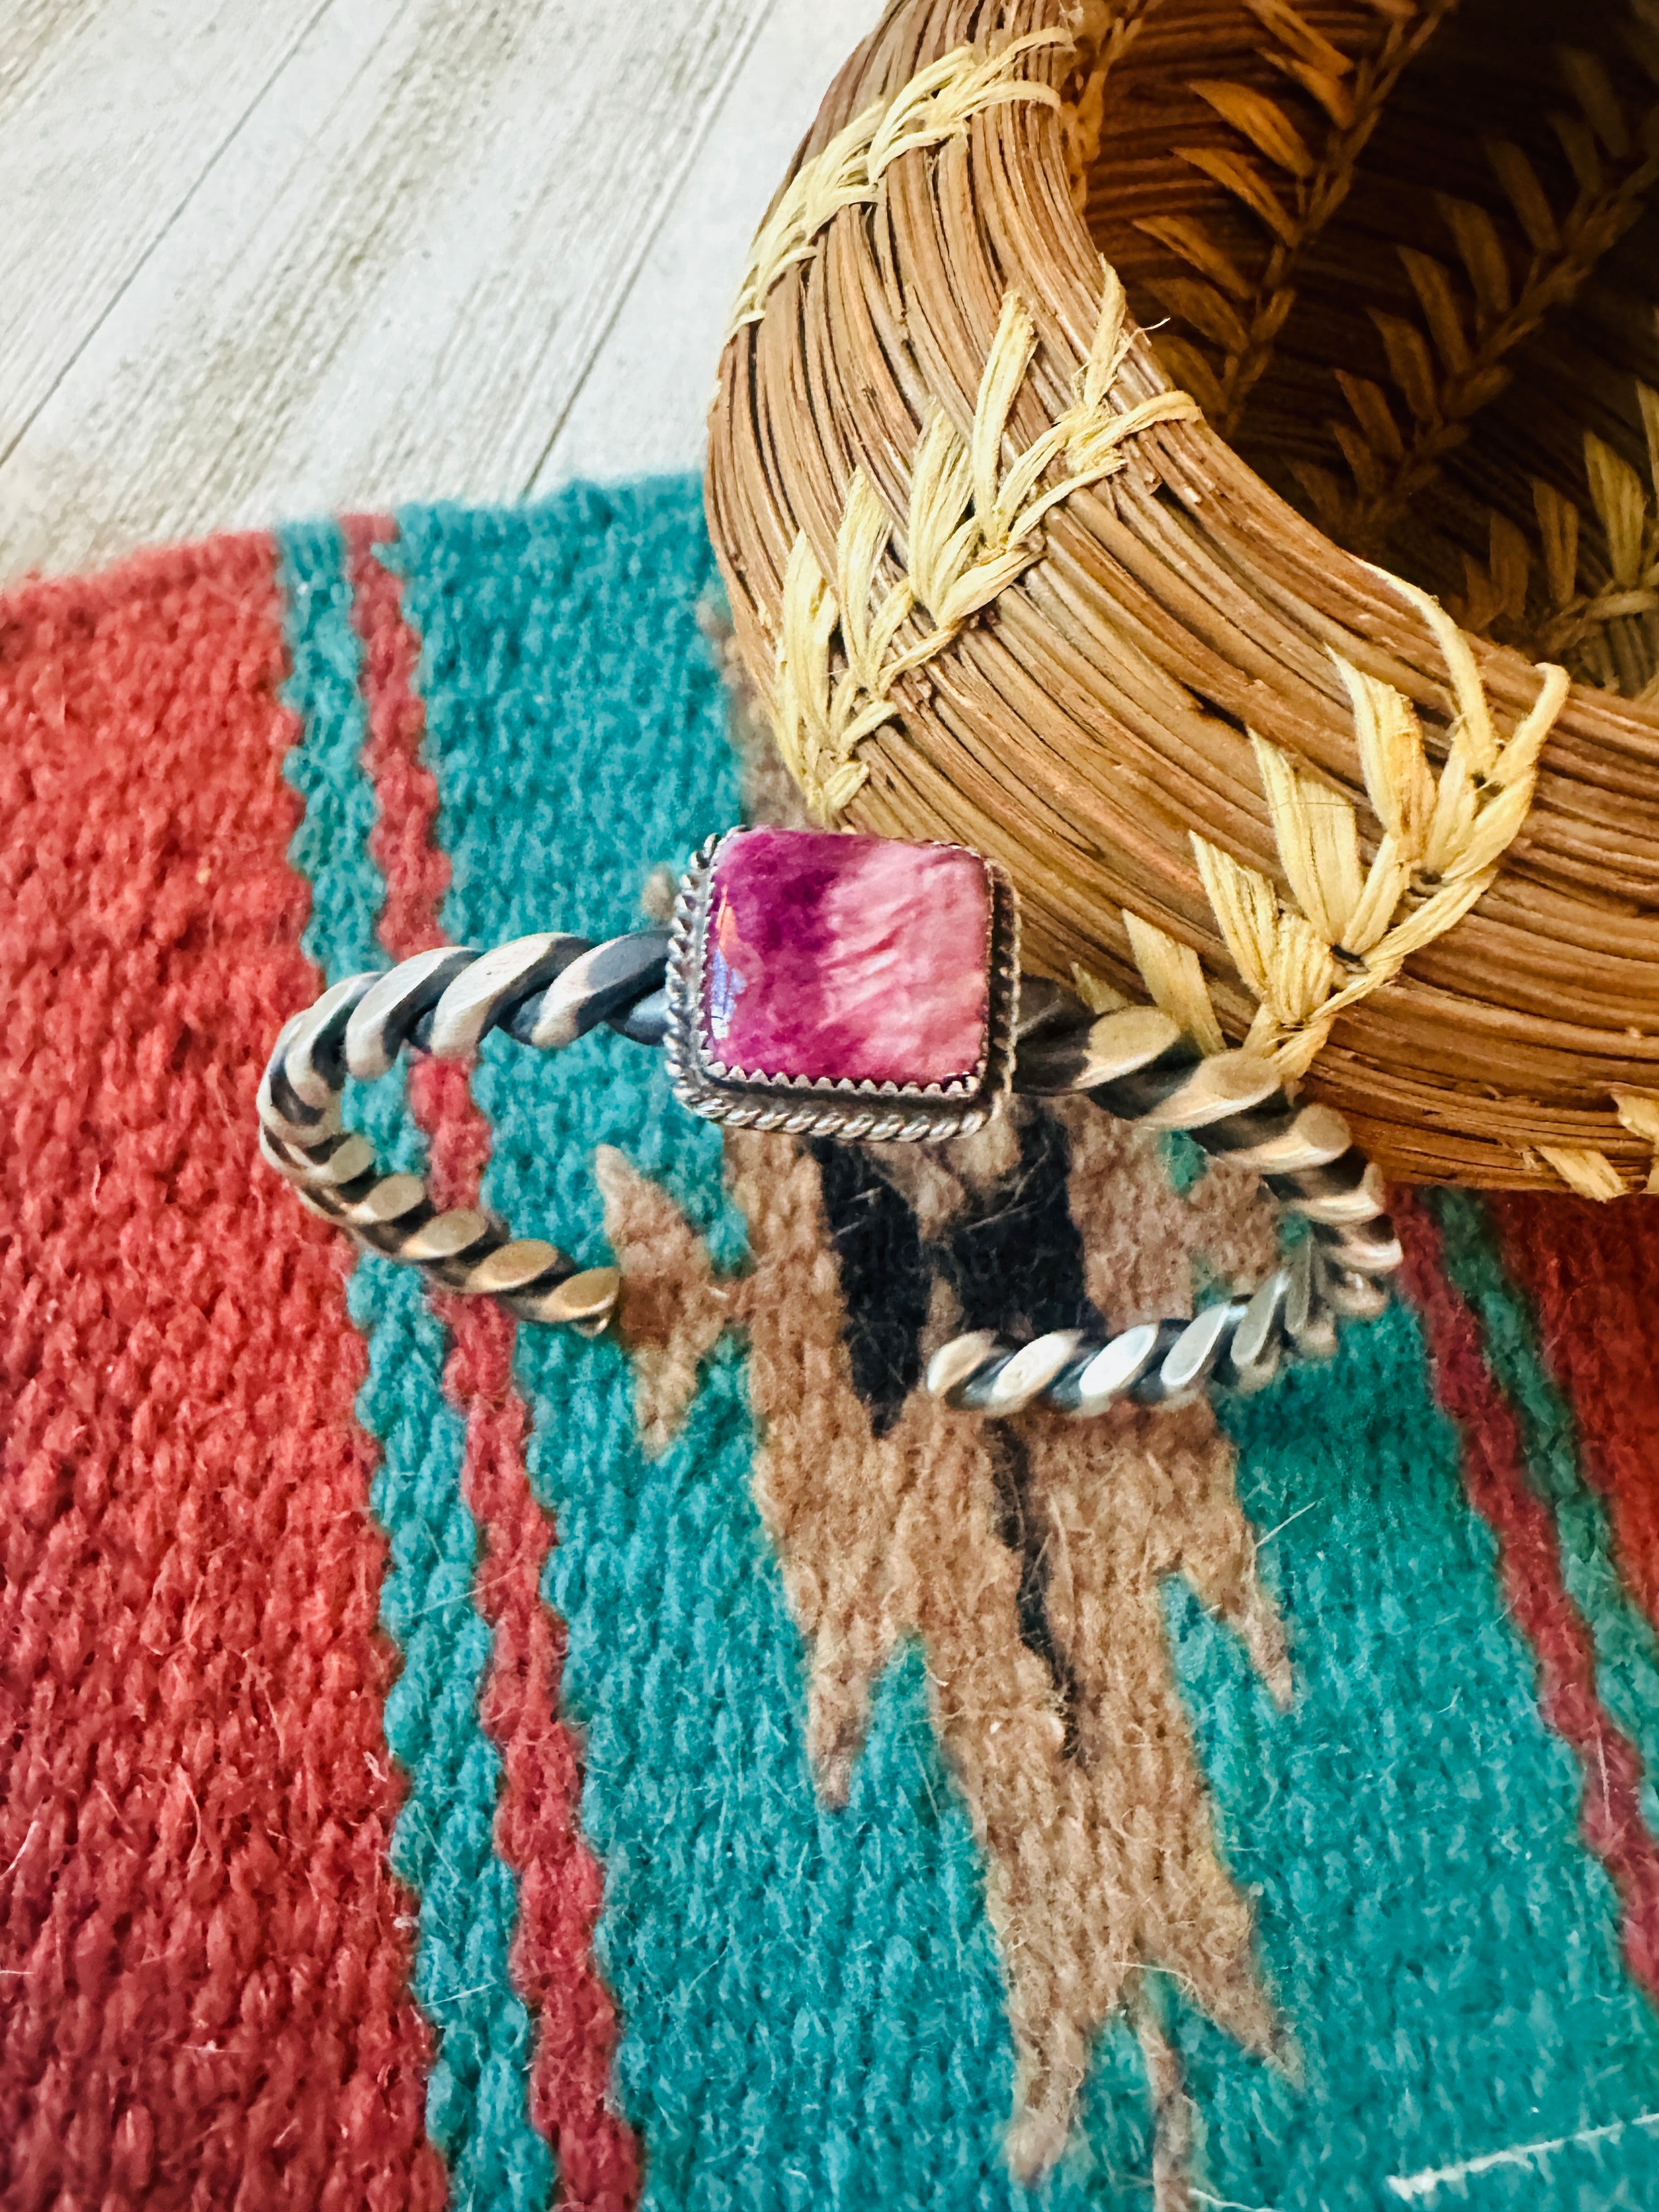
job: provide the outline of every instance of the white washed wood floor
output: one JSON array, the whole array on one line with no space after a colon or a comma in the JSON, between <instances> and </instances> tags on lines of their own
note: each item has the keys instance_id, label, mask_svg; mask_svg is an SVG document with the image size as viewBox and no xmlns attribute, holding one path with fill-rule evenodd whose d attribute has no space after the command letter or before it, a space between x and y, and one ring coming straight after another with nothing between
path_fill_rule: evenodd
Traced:
<instances>
[{"instance_id":1,"label":"white washed wood floor","mask_svg":"<svg viewBox=\"0 0 1659 2212\"><path fill-rule=\"evenodd\" d=\"M878 13L878 0L0 0L0 579L84 567L144 543L411 498L519 501L578 475L614 477L701 465L703 416L729 301L746 243L834 72Z\"/></svg>"}]
</instances>

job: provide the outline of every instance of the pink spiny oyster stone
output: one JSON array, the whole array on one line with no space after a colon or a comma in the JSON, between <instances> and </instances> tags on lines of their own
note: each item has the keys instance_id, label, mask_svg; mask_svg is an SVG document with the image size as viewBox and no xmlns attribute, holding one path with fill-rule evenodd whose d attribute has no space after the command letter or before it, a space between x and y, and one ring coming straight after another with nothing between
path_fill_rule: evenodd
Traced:
<instances>
[{"instance_id":1,"label":"pink spiny oyster stone","mask_svg":"<svg viewBox=\"0 0 1659 2212\"><path fill-rule=\"evenodd\" d=\"M718 848L708 902L700 1018L703 1051L708 1062L755 1077L893 1084L908 1089L973 1082L982 1070L987 1048L992 886L985 865L970 851L854 835L760 828L732 833Z\"/></svg>"}]
</instances>

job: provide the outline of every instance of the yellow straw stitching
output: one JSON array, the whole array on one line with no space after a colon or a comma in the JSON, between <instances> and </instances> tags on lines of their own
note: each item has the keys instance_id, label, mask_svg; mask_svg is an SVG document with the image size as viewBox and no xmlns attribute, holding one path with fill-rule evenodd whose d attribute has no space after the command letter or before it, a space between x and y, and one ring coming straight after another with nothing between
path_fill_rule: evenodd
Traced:
<instances>
[{"instance_id":1,"label":"yellow straw stitching","mask_svg":"<svg viewBox=\"0 0 1659 2212\"><path fill-rule=\"evenodd\" d=\"M1194 833L1192 841L1201 879L1234 965L1259 1005L1246 1044L1274 1058L1289 1077L1306 1072L1341 1013L1394 979L1407 959L1452 928L1488 888L1531 807L1540 748L1566 699L1570 679L1560 667L1540 665L1540 688L1532 707L1507 737L1498 731L1468 640L1431 596L1394 576L1386 579L1427 622L1443 655L1455 708L1444 766L1434 775L1414 708L1398 690L1334 656L1351 702L1362 773L1382 834L1369 868L1361 868L1358 818L1352 803L1257 735L1251 736L1290 898L1285 899L1269 879Z\"/></svg>"},{"instance_id":2,"label":"yellow straw stitching","mask_svg":"<svg viewBox=\"0 0 1659 2212\"><path fill-rule=\"evenodd\" d=\"M811 256L819 234L842 209L878 200L885 172L903 153L938 146L964 134L973 116L999 105L1024 101L1059 108L1059 94L1050 87L1026 80L1018 74L1029 54L1073 44L1069 32L1056 27L1024 34L989 57L964 44L919 73L890 100L868 106L797 172L760 228L750 246L726 337L761 318L770 291L788 268Z\"/></svg>"},{"instance_id":3,"label":"yellow straw stitching","mask_svg":"<svg viewBox=\"0 0 1659 2212\"><path fill-rule=\"evenodd\" d=\"M1005 464L1009 418L1037 348L1034 321L1017 294L1006 294L966 439L936 405L915 449L905 520L906 564L896 559L892 517L861 469L851 477L837 533L834 581L825 576L803 532L798 535L786 568L776 647L773 705L780 748L816 819L832 823L868 778L856 748L900 711L893 688L902 677L933 659L1042 552L1042 522L1054 505L1123 468L1130 441L1154 423L1194 418L1199 410L1187 393L1168 391L1117 412L1109 398L1129 343L1123 289L1114 270L1103 264L1103 295L1090 351L1075 380L1073 404L1030 447Z\"/></svg>"}]
</instances>

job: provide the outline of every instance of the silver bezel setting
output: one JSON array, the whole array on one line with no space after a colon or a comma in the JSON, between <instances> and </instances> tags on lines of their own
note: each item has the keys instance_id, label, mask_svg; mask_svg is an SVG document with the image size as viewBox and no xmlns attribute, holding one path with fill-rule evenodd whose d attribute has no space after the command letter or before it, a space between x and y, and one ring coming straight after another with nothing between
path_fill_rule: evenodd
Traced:
<instances>
[{"instance_id":1,"label":"silver bezel setting","mask_svg":"<svg viewBox=\"0 0 1659 2212\"><path fill-rule=\"evenodd\" d=\"M988 952L988 1004L985 1052L975 1076L943 1085L911 1086L847 1079L826 1085L808 1079L758 1076L708 1060L700 1031L708 890L720 848L734 830L710 836L698 850L680 884L674 910L666 976L669 1021L665 1048L676 1097L687 1109L706 1119L757 1130L873 1143L938 1140L969 1134L992 1118L1007 1094L1012 1078L1019 982L1019 927L1017 894L1005 870L975 852L992 884L992 918Z\"/></svg>"}]
</instances>

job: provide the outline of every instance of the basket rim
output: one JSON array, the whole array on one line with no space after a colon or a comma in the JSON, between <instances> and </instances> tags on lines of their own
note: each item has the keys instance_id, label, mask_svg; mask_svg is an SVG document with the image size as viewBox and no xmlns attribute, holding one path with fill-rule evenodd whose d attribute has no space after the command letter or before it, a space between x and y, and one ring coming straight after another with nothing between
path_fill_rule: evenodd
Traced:
<instances>
[{"instance_id":1,"label":"basket rim","mask_svg":"<svg viewBox=\"0 0 1659 2212\"><path fill-rule=\"evenodd\" d=\"M837 335L823 319L825 292L848 284L854 221L845 207L826 218L822 252L782 275L754 329L740 328L725 347L711 427L708 515L737 621L739 645L764 700L769 682L787 530L793 526L825 577L834 576L839 506L854 468L866 466L896 530L902 521L899 462L879 449L892 430L832 407L816 386L811 410L782 436L777 413L788 377L823 376ZM904 289L905 337L928 374L923 392L958 422L972 416L971 363L952 368L949 344L961 334L982 359L1003 270L1029 311L1036 337L1021 406L1038 430L1054 424L1088 356L1100 303L1103 258L1070 193L1059 96L1076 47L1031 58L1030 71L1055 97L1000 101L971 118L948 161L951 190L984 185L969 227L940 222L929 247L946 309L937 315L919 283ZM1430 628L1387 579L1286 503L1228 441L1201 419L1153 424L1139 441L1144 475L1190 516L1232 518L1236 536L1258 531L1265 559L1250 580L1263 630L1303 625L1302 647L1323 655L1336 639L1367 672L1394 684L1431 720L1430 744L1442 751L1458 709ZM1564 993L1530 1012L1494 988L1470 1006L1529 1038L1534 1062L1556 1069L1536 1091L1536 1139L1567 1152L1592 1135L1632 1168L1649 1155L1606 1109L1586 1111L1574 1094L1659 1084L1659 1034L1633 1038L1605 1012L1577 1017ZM897 0L837 78L779 194L875 99L890 101L977 29L987 53L1010 40L1065 27L1065 0L1008 0L987 10L957 0ZM1553 804L1581 791L1602 794L1609 817L1659 799L1659 708L1572 680L1545 751L1539 803L1516 850L1529 855L1550 830ZM1626 903L1627 927L1595 892L1599 860L1540 894L1542 911L1589 959L1601 943L1600 915L1627 950L1613 957L1645 967L1659 939L1659 897ZM912 817L925 785L927 829L1009 856L985 774L978 798L951 793L925 762L907 758ZM1514 726L1537 698L1539 672L1520 650L1455 627L1501 724ZM1460 930L1478 965L1516 958L1531 878L1512 884L1508 871ZM1353 1032L1398 1057L1401 1025L1417 1044L1446 993L1446 963L1425 961L1423 978L1395 985L1389 1013ZM1316 781L1356 787L1352 730L1305 746L1295 718L1273 738ZM1083 574L1098 509L1087 491L1044 532L1070 589ZM1173 390L1137 325L1112 395L1132 406ZM884 182L882 222L920 225L932 189L899 166ZM1432 1133L1459 1088L1429 1057L1410 1117L1432 1149ZM915 836L919 823L895 811L891 779L850 801L849 824ZM1482 1182L1559 1182L1536 1167L1536 1141L1495 1158L1487 1135ZM1254 828L1267 817L1245 769L1227 818L1245 849L1273 856ZM1316 1085L1351 1111L1364 1051L1346 1072L1321 1066ZM963 682L981 682L984 651L954 640L949 654ZM1070 866L1065 798L1053 828L1060 888ZM878 763L901 744L890 726L879 726L865 750ZM1384 1140L1379 1151L1421 1176L1423 1152ZM1035 629L1024 580L1008 586L1007 608ZM746 440L766 480L758 493L741 483ZM1160 922L1191 939L1192 917L1165 910ZM1012 206L1020 218L1018 258L1011 261ZM1562 1071L1583 1059L1582 1084ZM1468 1179L1449 1149L1449 1175Z\"/></svg>"}]
</instances>

